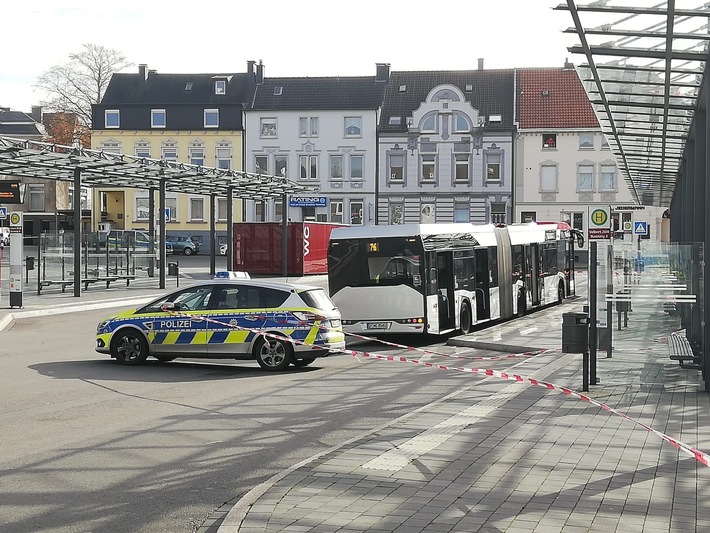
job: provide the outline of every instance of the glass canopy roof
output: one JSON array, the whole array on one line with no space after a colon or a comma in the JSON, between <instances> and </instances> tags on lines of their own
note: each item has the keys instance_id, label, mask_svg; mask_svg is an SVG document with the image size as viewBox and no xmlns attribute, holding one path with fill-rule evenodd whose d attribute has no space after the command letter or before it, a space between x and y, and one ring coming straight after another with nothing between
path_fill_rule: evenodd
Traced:
<instances>
[{"instance_id":1,"label":"glass canopy roof","mask_svg":"<svg viewBox=\"0 0 710 533\"><path fill-rule=\"evenodd\" d=\"M569 48L570 52L583 56L575 65L595 111L602 130L616 159L619 170L626 180L636 201L642 205L665 207L670 205L693 118L698 106L698 98L708 55L710 3L689 0L663 1L641 0L610 0L582 1L569 0L553 9L570 11L573 24L565 33L576 33L580 43Z\"/></svg>"}]
</instances>

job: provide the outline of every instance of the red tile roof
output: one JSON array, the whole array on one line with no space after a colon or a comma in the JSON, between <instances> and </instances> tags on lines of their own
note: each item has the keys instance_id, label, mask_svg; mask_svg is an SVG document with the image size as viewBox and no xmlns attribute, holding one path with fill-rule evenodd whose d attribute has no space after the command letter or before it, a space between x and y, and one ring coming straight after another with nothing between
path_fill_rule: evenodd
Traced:
<instances>
[{"instance_id":1,"label":"red tile roof","mask_svg":"<svg viewBox=\"0 0 710 533\"><path fill-rule=\"evenodd\" d=\"M577 73L574 69L564 68L536 68L532 69L518 69L517 74L517 89L518 93L519 129L538 129L545 128L556 129L599 128L595 113Z\"/></svg>"}]
</instances>

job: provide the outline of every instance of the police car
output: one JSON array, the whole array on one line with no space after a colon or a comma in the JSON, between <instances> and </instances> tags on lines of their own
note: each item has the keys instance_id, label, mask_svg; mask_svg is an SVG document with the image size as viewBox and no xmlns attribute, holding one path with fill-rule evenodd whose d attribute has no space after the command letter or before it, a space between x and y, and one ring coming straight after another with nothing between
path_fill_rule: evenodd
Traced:
<instances>
[{"instance_id":1,"label":"police car","mask_svg":"<svg viewBox=\"0 0 710 533\"><path fill-rule=\"evenodd\" d=\"M149 356L162 361L171 361L177 357L255 359L263 369L274 371L285 370L290 364L299 367L308 365L316 359L344 349L345 339L342 329L340 312L322 288L318 287L248 279L215 279L175 291L151 302L140 308L123 312L101 321L97 327L96 352L108 354L122 364L136 365L144 363Z\"/></svg>"}]
</instances>

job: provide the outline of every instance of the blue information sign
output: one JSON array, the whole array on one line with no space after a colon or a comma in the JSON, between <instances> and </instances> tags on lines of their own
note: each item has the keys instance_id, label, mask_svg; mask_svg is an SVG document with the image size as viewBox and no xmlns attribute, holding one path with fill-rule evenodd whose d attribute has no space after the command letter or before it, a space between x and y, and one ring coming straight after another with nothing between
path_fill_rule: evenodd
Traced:
<instances>
[{"instance_id":1,"label":"blue information sign","mask_svg":"<svg viewBox=\"0 0 710 533\"><path fill-rule=\"evenodd\" d=\"M633 224L633 234L636 235L647 235L648 233L648 225L646 221L635 221Z\"/></svg>"}]
</instances>

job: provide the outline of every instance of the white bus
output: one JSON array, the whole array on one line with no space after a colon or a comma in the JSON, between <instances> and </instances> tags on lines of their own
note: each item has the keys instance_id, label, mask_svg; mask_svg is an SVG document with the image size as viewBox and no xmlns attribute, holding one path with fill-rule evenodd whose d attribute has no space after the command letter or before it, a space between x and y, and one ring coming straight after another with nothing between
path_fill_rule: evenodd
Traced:
<instances>
[{"instance_id":1,"label":"white bus","mask_svg":"<svg viewBox=\"0 0 710 533\"><path fill-rule=\"evenodd\" d=\"M468 334L475 324L521 315L529 310L561 301L574 293L574 241L582 239L582 235L565 223L547 222L516 224L501 227L463 223L443 224L411 224L365 227L336 228L331 232L328 256L329 293L342 314L344 331L352 333L389 334L419 333L443 334L458 330Z\"/></svg>"}]
</instances>

